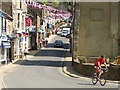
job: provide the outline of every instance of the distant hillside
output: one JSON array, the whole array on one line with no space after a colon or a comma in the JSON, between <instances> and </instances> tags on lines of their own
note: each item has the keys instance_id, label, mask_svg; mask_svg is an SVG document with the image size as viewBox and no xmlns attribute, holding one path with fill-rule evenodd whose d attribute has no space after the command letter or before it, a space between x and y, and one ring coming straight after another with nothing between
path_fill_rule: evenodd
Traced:
<instances>
[{"instance_id":1,"label":"distant hillside","mask_svg":"<svg viewBox=\"0 0 120 90\"><path fill-rule=\"evenodd\" d=\"M58 5L57 9L62 10L68 11L69 10L69 6L71 6L70 12L72 9L72 2L68 3L70 2L62 2Z\"/></svg>"},{"instance_id":2,"label":"distant hillside","mask_svg":"<svg viewBox=\"0 0 120 90\"><path fill-rule=\"evenodd\" d=\"M68 4L66 2L62 2L58 5L57 9L62 10L68 11L66 10L68 10L67 6L68 8Z\"/></svg>"}]
</instances>

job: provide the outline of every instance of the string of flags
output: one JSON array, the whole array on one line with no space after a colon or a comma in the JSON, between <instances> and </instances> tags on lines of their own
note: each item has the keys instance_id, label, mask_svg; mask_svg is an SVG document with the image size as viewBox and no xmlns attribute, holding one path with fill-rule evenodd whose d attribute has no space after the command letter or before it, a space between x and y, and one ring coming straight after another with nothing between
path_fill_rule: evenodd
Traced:
<instances>
[{"instance_id":1,"label":"string of flags","mask_svg":"<svg viewBox=\"0 0 120 90\"><path fill-rule=\"evenodd\" d=\"M22 0L24 3L30 6L32 6L32 8L36 7L34 8L44 9L54 13L58 13L56 14L52 14L55 15L57 18L57 16L64 17L68 17L72 16L71 12L66 11L62 10L58 10L49 6L40 4L41 3L38 3L33 0Z\"/></svg>"}]
</instances>

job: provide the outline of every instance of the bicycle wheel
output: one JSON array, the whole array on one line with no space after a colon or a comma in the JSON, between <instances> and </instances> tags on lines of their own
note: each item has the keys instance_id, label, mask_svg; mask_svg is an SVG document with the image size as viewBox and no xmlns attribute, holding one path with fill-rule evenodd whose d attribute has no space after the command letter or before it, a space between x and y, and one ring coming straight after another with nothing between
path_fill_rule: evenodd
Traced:
<instances>
[{"instance_id":1,"label":"bicycle wheel","mask_svg":"<svg viewBox=\"0 0 120 90\"><path fill-rule=\"evenodd\" d=\"M102 87L103 86L106 84L106 79L105 75L101 75L101 77L99 81Z\"/></svg>"},{"instance_id":2,"label":"bicycle wheel","mask_svg":"<svg viewBox=\"0 0 120 90\"><path fill-rule=\"evenodd\" d=\"M93 77L92 79L92 83L95 85L96 84L98 80L97 77Z\"/></svg>"}]
</instances>

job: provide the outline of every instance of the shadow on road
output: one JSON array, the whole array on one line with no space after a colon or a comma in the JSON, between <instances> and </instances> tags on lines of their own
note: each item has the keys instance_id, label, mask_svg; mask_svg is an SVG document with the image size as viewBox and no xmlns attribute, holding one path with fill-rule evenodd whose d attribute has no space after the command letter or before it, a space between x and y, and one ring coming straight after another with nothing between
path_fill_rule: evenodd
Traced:
<instances>
[{"instance_id":1,"label":"shadow on road","mask_svg":"<svg viewBox=\"0 0 120 90\"><path fill-rule=\"evenodd\" d=\"M93 84L85 83L79 83L77 84L84 85L92 85L95 86Z\"/></svg>"},{"instance_id":2,"label":"shadow on road","mask_svg":"<svg viewBox=\"0 0 120 90\"><path fill-rule=\"evenodd\" d=\"M47 47L44 48L54 48L54 44L53 43L49 43Z\"/></svg>"},{"instance_id":3,"label":"shadow on road","mask_svg":"<svg viewBox=\"0 0 120 90\"><path fill-rule=\"evenodd\" d=\"M63 47L65 49L69 49L70 47L70 45L66 43L62 43L64 44ZM55 48L53 43L49 43L47 47L44 48ZM60 48L61 48L61 47L60 46Z\"/></svg>"},{"instance_id":4,"label":"shadow on road","mask_svg":"<svg viewBox=\"0 0 120 90\"><path fill-rule=\"evenodd\" d=\"M42 49L44 50L41 50L33 56L44 56L57 57L70 57L72 55L68 54L66 54L70 52L68 51L67 51L56 49L57 50L53 49L54 50L50 49L52 50Z\"/></svg>"},{"instance_id":5,"label":"shadow on road","mask_svg":"<svg viewBox=\"0 0 120 90\"><path fill-rule=\"evenodd\" d=\"M70 45L66 43L64 45L64 49L69 49L70 47Z\"/></svg>"},{"instance_id":6,"label":"shadow on road","mask_svg":"<svg viewBox=\"0 0 120 90\"><path fill-rule=\"evenodd\" d=\"M62 64L64 61L53 61L41 60L34 60L36 61L32 60L23 60L25 61L21 60L19 60L14 63L15 64L16 64L28 66L42 66L55 67L64 67L62 65L64 64ZM67 63L68 62L70 61L65 61ZM64 66L66 66L65 64Z\"/></svg>"},{"instance_id":7,"label":"shadow on road","mask_svg":"<svg viewBox=\"0 0 120 90\"><path fill-rule=\"evenodd\" d=\"M44 50L46 49L39 51L38 53L33 56L44 56L57 57L63 57L66 56L62 54L65 53L63 54L68 53L63 51L65 50Z\"/></svg>"}]
</instances>

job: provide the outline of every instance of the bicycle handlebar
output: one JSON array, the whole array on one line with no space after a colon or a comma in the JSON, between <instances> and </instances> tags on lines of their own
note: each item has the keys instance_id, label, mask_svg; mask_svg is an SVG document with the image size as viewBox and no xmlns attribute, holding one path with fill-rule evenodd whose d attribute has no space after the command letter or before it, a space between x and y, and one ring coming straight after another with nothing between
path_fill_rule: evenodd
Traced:
<instances>
[{"instance_id":1,"label":"bicycle handlebar","mask_svg":"<svg viewBox=\"0 0 120 90\"><path fill-rule=\"evenodd\" d=\"M108 69L104 68L101 68L101 70L105 70L103 71L108 72Z\"/></svg>"}]
</instances>

